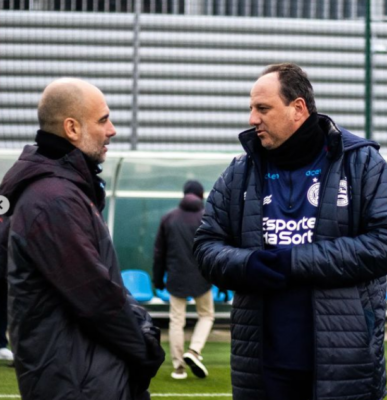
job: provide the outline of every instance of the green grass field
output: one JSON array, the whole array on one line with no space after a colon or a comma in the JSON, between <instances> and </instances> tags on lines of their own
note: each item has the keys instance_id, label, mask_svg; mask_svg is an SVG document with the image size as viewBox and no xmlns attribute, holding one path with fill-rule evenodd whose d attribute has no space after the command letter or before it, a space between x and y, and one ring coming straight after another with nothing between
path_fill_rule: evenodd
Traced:
<instances>
[{"instance_id":1,"label":"green grass field","mask_svg":"<svg viewBox=\"0 0 387 400\"><path fill-rule=\"evenodd\" d=\"M224 400L231 397L230 369L229 364L229 343L219 342L208 342L203 352L204 362L209 372L209 376L205 379L196 378L188 369L188 378L185 380L175 380L170 377L172 369L169 353L169 347L167 343L162 343L167 355L166 360L159 371L157 376L152 381L150 389L153 398L160 398L168 400L172 400L194 398L218 400ZM20 398L17 386L14 369L7 366L9 362L0 361L0 399L16 399ZM385 349L385 354L387 359L387 343Z\"/></svg>"},{"instance_id":2,"label":"green grass field","mask_svg":"<svg viewBox=\"0 0 387 400\"><path fill-rule=\"evenodd\" d=\"M188 378L180 381L172 379L170 375L173 370L169 354L169 345L163 342L163 347L166 352L166 360L160 369L157 375L152 381L150 389L153 398L162 398L166 400L176 400L182 398L209 398L213 400L223 400L231 397L231 393L229 352L230 344L222 342L208 342L202 354L204 358L204 362L209 372L209 376L205 379L200 379L196 377L188 370ZM0 361L0 399L20 399L15 374L14 368L8 367L9 362ZM16 397L9 397L12 395Z\"/></svg>"}]
</instances>

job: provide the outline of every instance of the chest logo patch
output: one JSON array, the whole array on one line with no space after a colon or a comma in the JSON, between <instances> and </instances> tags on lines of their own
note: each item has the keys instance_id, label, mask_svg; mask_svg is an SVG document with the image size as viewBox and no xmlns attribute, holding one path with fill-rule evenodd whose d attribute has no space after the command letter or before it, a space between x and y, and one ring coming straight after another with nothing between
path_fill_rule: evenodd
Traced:
<instances>
[{"instance_id":1,"label":"chest logo patch","mask_svg":"<svg viewBox=\"0 0 387 400\"><path fill-rule=\"evenodd\" d=\"M339 185L339 189L337 202L337 206L344 207L348 205L349 204L348 195L348 185L346 180L340 180Z\"/></svg>"},{"instance_id":2,"label":"chest logo patch","mask_svg":"<svg viewBox=\"0 0 387 400\"><path fill-rule=\"evenodd\" d=\"M311 204L316 207L318 206L319 196L320 182L316 182L318 183L314 183L308 190L307 194L307 198L310 203Z\"/></svg>"}]
</instances>

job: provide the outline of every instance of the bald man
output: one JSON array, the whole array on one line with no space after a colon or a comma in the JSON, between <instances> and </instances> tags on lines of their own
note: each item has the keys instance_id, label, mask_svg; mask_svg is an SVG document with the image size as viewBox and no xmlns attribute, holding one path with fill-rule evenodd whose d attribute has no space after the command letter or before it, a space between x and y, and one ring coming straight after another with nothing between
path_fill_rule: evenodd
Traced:
<instances>
[{"instance_id":1,"label":"bald man","mask_svg":"<svg viewBox=\"0 0 387 400\"><path fill-rule=\"evenodd\" d=\"M139 307L123 286L117 259L102 213L105 198L104 183L98 176L100 165L105 159L108 145L116 132L103 94L98 88L82 80L64 77L49 84L43 92L38 108L39 130L36 137L36 146L26 145L18 160L5 176L0 188L0 194L8 198L11 206L8 213L11 217L8 264L10 332L11 342L15 355L15 365L21 395L24 400L68 400L72 399L115 400L147 399L149 395L146 389L164 359L164 353L159 343L159 334L145 310Z\"/></svg>"}]
</instances>

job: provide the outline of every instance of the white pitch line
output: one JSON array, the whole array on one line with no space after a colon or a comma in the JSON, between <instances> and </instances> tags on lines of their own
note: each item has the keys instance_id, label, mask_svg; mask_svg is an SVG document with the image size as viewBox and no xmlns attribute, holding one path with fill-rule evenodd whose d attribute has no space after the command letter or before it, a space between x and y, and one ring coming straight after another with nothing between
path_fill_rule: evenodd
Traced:
<instances>
[{"instance_id":1,"label":"white pitch line","mask_svg":"<svg viewBox=\"0 0 387 400\"><path fill-rule=\"evenodd\" d=\"M232 397L232 394L226 393L194 393L190 394L176 393L162 393L164 394L158 393L151 393L151 397Z\"/></svg>"},{"instance_id":2,"label":"white pitch line","mask_svg":"<svg viewBox=\"0 0 387 400\"><path fill-rule=\"evenodd\" d=\"M193 393L189 394L185 393L153 393L152 392L151 397L232 397L232 394L226 393ZM0 394L0 399L19 399L22 397L19 395L14 394L8 395L4 394Z\"/></svg>"}]
</instances>

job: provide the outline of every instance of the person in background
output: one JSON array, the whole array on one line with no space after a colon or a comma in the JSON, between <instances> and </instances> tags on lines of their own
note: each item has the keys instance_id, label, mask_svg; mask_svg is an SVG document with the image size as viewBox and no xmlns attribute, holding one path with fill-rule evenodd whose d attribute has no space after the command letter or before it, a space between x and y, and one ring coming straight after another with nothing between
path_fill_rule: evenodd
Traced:
<instances>
[{"instance_id":1,"label":"person in background","mask_svg":"<svg viewBox=\"0 0 387 400\"><path fill-rule=\"evenodd\" d=\"M170 294L170 312L169 337L171 356L174 369L171 375L174 379L187 379L186 364L190 367L194 375L200 378L204 378L209 374L202 360L201 353L213 325L214 317L214 305L210 283L204 279L200 272L192 251L194 235L200 223L203 213L203 202L204 188L198 181L190 180L185 183L183 188L184 196L180 202L179 207L169 212L162 218L155 242L154 250L153 279L155 288L163 290L165 286L164 281L166 274L166 287ZM188 351L184 353L184 329L186 322L186 306L188 297L194 297L198 319L193 332Z\"/></svg>"},{"instance_id":2,"label":"person in background","mask_svg":"<svg viewBox=\"0 0 387 400\"><path fill-rule=\"evenodd\" d=\"M0 360L13 361L13 355L12 351L8 348L7 329L7 298L8 286L6 277L7 265L7 245L9 225L9 218L0 215Z\"/></svg>"},{"instance_id":3,"label":"person in background","mask_svg":"<svg viewBox=\"0 0 387 400\"><path fill-rule=\"evenodd\" d=\"M387 264L387 168L377 143L357 136L339 126L329 117L317 113L312 86L305 72L297 64L283 63L268 66L253 85L250 94L250 124L254 127L238 135L246 154L235 158L215 184L208 197L204 217L195 237L194 251L203 275L219 286L236 291L231 315L232 333L231 369L234 400L351 400L382 400L386 393L386 381L384 351L385 301Z\"/></svg>"},{"instance_id":4,"label":"person in background","mask_svg":"<svg viewBox=\"0 0 387 400\"><path fill-rule=\"evenodd\" d=\"M116 133L104 95L97 87L83 80L72 78L61 78L50 83L43 92L38 107L38 116L40 129L37 133L35 146L27 145L17 161L6 174L0 186L0 194L8 198L11 207L6 216L11 216L8 252L9 320L10 339L15 357L15 367L22 400L66 400L70 399L115 400L149 399L148 386L164 359L164 353L159 342L159 331L154 327L148 314L134 300L123 284L117 258L109 232L102 216L105 200L104 181L98 177L110 142Z\"/></svg>"}]
</instances>

